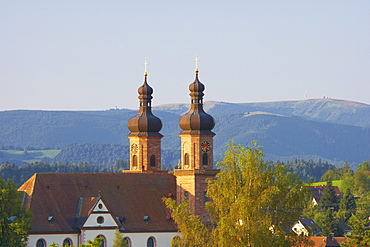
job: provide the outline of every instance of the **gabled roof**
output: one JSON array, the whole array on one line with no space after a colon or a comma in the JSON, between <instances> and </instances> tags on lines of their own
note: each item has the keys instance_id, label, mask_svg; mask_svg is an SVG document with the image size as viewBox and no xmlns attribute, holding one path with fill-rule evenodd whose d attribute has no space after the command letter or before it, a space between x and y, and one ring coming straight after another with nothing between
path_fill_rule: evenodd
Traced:
<instances>
[{"instance_id":1,"label":"gabled roof","mask_svg":"<svg viewBox=\"0 0 370 247\"><path fill-rule=\"evenodd\" d=\"M321 199L323 192L326 186L324 185L320 185L318 186L305 186L308 187L310 189L313 196L317 203L319 203ZM341 196L340 195L340 191L338 187L339 186L332 186L334 190L337 197Z\"/></svg>"},{"instance_id":2,"label":"gabled roof","mask_svg":"<svg viewBox=\"0 0 370 247\"><path fill-rule=\"evenodd\" d=\"M302 218L300 221L305 228L306 228L309 233L314 235L319 233L320 231L321 233L321 230L317 224L311 219L307 218Z\"/></svg>"},{"instance_id":3,"label":"gabled roof","mask_svg":"<svg viewBox=\"0 0 370 247\"><path fill-rule=\"evenodd\" d=\"M167 211L161 199L169 194L176 194L176 185L175 178L172 174L164 173L75 173L71 174L61 173L40 173L34 175L19 188L19 191L26 191L27 195L25 202L25 206L31 209L33 216L31 223L32 228L31 233L40 232L73 232L77 231L80 224L85 221L92 208L97 202L99 194L101 195L111 214L115 217L125 218L124 224L124 228L129 231L176 231L175 226L168 219ZM150 217L149 223L143 220L144 215ZM49 216L53 216L53 220L52 225L48 220Z\"/></svg>"}]
</instances>

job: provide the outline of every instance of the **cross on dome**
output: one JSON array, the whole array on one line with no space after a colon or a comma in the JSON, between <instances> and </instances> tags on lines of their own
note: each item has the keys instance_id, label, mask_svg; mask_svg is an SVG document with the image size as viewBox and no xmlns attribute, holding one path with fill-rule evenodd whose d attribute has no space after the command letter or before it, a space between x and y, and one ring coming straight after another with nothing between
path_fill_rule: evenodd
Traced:
<instances>
[{"instance_id":1,"label":"cross on dome","mask_svg":"<svg viewBox=\"0 0 370 247\"><path fill-rule=\"evenodd\" d=\"M198 55L196 55L196 59L194 60L196 63L196 68L195 72L199 72L198 67L198 62L201 60L198 59Z\"/></svg>"},{"instance_id":2,"label":"cross on dome","mask_svg":"<svg viewBox=\"0 0 370 247\"><path fill-rule=\"evenodd\" d=\"M144 76L147 76L148 75L147 70L147 66L150 64L147 62L147 58L145 58L145 62L143 63L144 67Z\"/></svg>"}]
</instances>

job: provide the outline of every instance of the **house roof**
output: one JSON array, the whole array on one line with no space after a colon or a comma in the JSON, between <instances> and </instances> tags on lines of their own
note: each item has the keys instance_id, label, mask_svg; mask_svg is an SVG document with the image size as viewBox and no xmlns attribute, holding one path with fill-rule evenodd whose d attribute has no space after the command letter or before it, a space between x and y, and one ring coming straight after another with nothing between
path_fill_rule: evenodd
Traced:
<instances>
[{"instance_id":1,"label":"house roof","mask_svg":"<svg viewBox=\"0 0 370 247\"><path fill-rule=\"evenodd\" d=\"M345 237L318 237L312 236L308 238L313 241L314 241L315 244L314 247L340 247L340 244L345 241L347 241L347 238Z\"/></svg>"},{"instance_id":2,"label":"house roof","mask_svg":"<svg viewBox=\"0 0 370 247\"><path fill-rule=\"evenodd\" d=\"M25 199L24 205L32 210L33 217L31 224L32 228L31 233L42 232L74 232L79 230L80 225L88 215L98 199L101 196L114 217L125 217L124 225L124 229L130 231L176 231L176 228L172 222L168 220L168 211L162 201L162 198L171 194L176 195L176 183L175 178L172 174L164 173L74 173L70 174L66 173L39 173L34 175L19 188L19 191L25 191L27 195ZM144 215L150 217L149 223L143 220ZM53 220L52 225L48 220L49 216L53 216Z\"/></svg>"},{"instance_id":3,"label":"house roof","mask_svg":"<svg viewBox=\"0 0 370 247\"><path fill-rule=\"evenodd\" d=\"M307 218L302 218L300 221L305 228L312 234L314 235L319 233L320 231L321 233L321 230L317 224L311 219Z\"/></svg>"},{"instance_id":4,"label":"house roof","mask_svg":"<svg viewBox=\"0 0 370 247\"><path fill-rule=\"evenodd\" d=\"M311 191L311 192L317 203L320 202L323 192L326 186L324 185L320 185L318 186L307 186ZM341 196L340 195L340 191L338 187L339 186L332 186L334 190L337 197Z\"/></svg>"}]
</instances>

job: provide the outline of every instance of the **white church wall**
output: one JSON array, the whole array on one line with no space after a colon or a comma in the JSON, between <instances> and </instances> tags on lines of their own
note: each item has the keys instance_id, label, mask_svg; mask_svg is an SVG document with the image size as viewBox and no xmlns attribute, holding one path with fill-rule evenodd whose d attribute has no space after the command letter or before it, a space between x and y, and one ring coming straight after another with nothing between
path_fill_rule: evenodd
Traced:
<instances>
[{"instance_id":1,"label":"white church wall","mask_svg":"<svg viewBox=\"0 0 370 247\"><path fill-rule=\"evenodd\" d=\"M89 216L84 225L82 226L85 227L97 227L101 226L102 227L116 227L117 225L117 224L114 219L110 213L96 213L89 215ZM98 219L99 217L103 217L103 223L98 223Z\"/></svg>"},{"instance_id":2,"label":"white church wall","mask_svg":"<svg viewBox=\"0 0 370 247\"><path fill-rule=\"evenodd\" d=\"M73 246L78 246L79 242L78 241L78 234L37 234L33 235L29 235L27 246L28 247L36 247L37 242L39 239L43 239L45 241L46 245L46 246L50 246L53 243L60 244L58 245L62 246L64 240L68 238L72 241Z\"/></svg>"},{"instance_id":3,"label":"white church wall","mask_svg":"<svg viewBox=\"0 0 370 247\"><path fill-rule=\"evenodd\" d=\"M99 229L98 227L95 231L95 229L83 230L81 232L81 236L80 240L81 244L85 244L87 240L92 240L100 235L104 237L106 242L105 244L106 247L110 247L113 245L114 237L116 230L114 229Z\"/></svg>"},{"instance_id":4,"label":"white church wall","mask_svg":"<svg viewBox=\"0 0 370 247\"><path fill-rule=\"evenodd\" d=\"M124 239L124 237L128 237L129 238L131 243L131 247L147 247L147 240L151 237L153 237L155 241L155 247L169 247L171 244L172 238L177 235L178 235L178 232L153 232L133 233L124 232L120 234Z\"/></svg>"},{"instance_id":5,"label":"white church wall","mask_svg":"<svg viewBox=\"0 0 370 247\"><path fill-rule=\"evenodd\" d=\"M72 241L73 246L77 246L80 244L86 244L86 240L92 240L100 235L104 236L106 243L105 247L112 247L115 235L115 229L96 229L82 230L81 235L77 234L45 234L29 235L29 238L27 247L36 247L36 244L39 239L44 239L47 247L54 243L58 244L62 246L64 240L68 238ZM129 238L131 243L131 247L147 247L147 242L150 237L154 238L156 247L169 247L171 243L173 237L180 234L177 232L143 232L137 233L123 232L121 234L122 238L127 237Z\"/></svg>"}]
</instances>

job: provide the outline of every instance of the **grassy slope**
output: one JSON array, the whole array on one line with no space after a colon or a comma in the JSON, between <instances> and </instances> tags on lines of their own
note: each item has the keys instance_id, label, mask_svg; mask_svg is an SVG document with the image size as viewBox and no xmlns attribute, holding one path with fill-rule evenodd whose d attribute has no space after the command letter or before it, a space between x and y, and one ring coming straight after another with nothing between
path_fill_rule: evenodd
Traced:
<instances>
[{"instance_id":1,"label":"grassy slope","mask_svg":"<svg viewBox=\"0 0 370 247\"><path fill-rule=\"evenodd\" d=\"M334 186L338 186L339 190L341 190L341 188L343 180L334 180L333 182L332 180L332 185ZM326 182L318 182L310 184L310 186L313 186L326 185Z\"/></svg>"}]
</instances>

